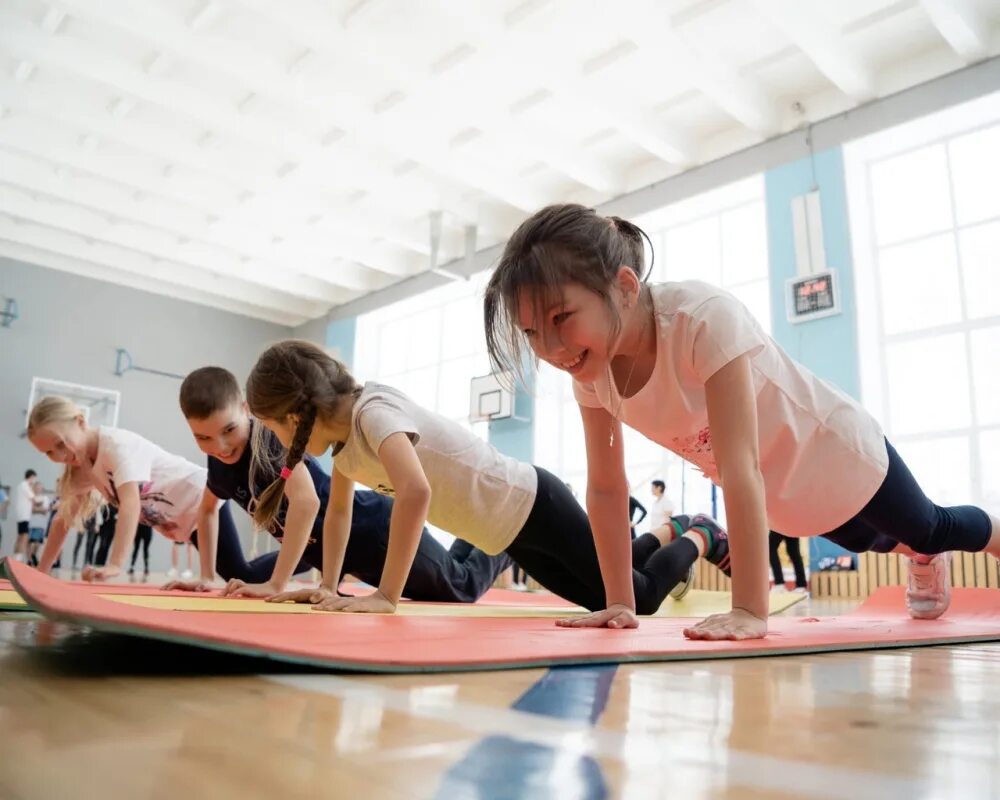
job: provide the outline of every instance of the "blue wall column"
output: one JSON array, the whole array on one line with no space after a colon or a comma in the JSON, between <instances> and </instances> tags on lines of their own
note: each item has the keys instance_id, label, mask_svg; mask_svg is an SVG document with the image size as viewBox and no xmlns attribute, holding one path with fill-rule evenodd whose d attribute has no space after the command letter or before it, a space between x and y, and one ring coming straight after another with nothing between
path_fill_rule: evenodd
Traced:
<instances>
[{"instance_id":1,"label":"blue wall column","mask_svg":"<svg viewBox=\"0 0 1000 800\"><path fill-rule=\"evenodd\" d=\"M816 153L813 158L788 163L767 172L765 178L773 337L790 355L817 375L858 400L860 392L855 284L842 150L835 148ZM821 319L794 324L787 321L785 293L786 280L797 276L791 200L815 190L819 190L825 254L827 267L836 269L840 282L842 313ZM810 540L810 568L816 570L819 560L825 556L845 554L844 550L823 539L814 538Z\"/></svg>"},{"instance_id":2,"label":"blue wall column","mask_svg":"<svg viewBox=\"0 0 1000 800\"><path fill-rule=\"evenodd\" d=\"M353 370L353 366L355 351L356 325L356 318L350 318L332 321L327 324L324 340L327 349L350 370ZM328 453L317 459L326 471L332 475L332 456Z\"/></svg>"},{"instance_id":3,"label":"blue wall column","mask_svg":"<svg viewBox=\"0 0 1000 800\"><path fill-rule=\"evenodd\" d=\"M489 442L502 453L525 463L534 463L534 365L530 364L526 369L526 386L522 386L518 383L515 395L514 418L489 422Z\"/></svg>"},{"instance_id":4,"label":"blue wall column","mask_svg":"<svg viewBox=\"0 0 1000 800\"><path fill-rule=\"evenodd\" d=\"M353 369L355 350L356 326L356 317L332 321L328 323L325 338L325 345L349 370Z\"/></svg>"}]
</instances>

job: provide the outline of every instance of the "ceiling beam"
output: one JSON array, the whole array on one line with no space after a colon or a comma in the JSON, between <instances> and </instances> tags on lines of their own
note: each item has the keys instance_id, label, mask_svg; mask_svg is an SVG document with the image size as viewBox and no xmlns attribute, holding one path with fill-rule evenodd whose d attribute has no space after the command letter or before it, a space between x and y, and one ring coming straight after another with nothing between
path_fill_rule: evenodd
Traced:
<instances>
[{"instance_id":1,"label":"ceiling beam","mask_svg":"<svg viewBox=\"0 0 1000 800\"><path fill-rule=\"evenodd\" d=\"M124 6L106 10L101 4L84 3L80 0L67 0L67 7L81 15L127 31L179 58L197 63L240 80L249 89L285 106L291 114L300 109L307 112L298 122L359 132L362 138L392 154L395 161L411 160L467 188L492 195L524 211L538 205L538 199L523 185L489 164L464 162L433 139L412 128L408 137L364 136L363 131L378 132L377 110L363 106L350 96L310 77L307 72L290 78L288 70L263 56L260 52L221 37L188 29L177 17L154 6ZM266 144L265 139L287 142L286 156L296 163L293 170L308 176L316 163L331 162L350 170L352 157L337 152L338 146L323 148L314 141L298 141L293 119L276 131L268 131L258 144ZM255 8L267 18L295 19L298 33L320 52L339 45L325 36L337 19L317 13L309 3L300 3L293 14L268 2ZM240 129L229 126L225 111L205 116L205 99L165 78L149 78L158 82L155 94L165 93L164 100L176 108L195 112L218 129L238 137ZM390 171L374 162L365 165L372 177L379 175L390 184L399 184ZM133 81L126 90L145 97ZM267 127L260 118L255 118L255 127ZM92 78L108 82L108 74L98 78L91 73ZM370 53L365 53L365 62L371 62Z\"/></svg>"},{"instance_id":2,"label":"ceiling beam","mask_svg":"<svg viewBox=\"0 0 1000 800\"><path fill-rule=\"evenodd\" d=\"M990 54L992 33L988 23L968 0L920 0L920 4L937 30L953 50L967 63L978 61Z\"/></svg>"},{"instance_id":3,"label":"ceiling beam","mask_svg":"<svg viewBox=\"0 0 1000 800\"><path fill-rule=\"evenodd\" d=\"M793 0L751 0L753 7L800 49L826 78L856 103L866 102L876 96L873 73L852 50L851 45L835 26L823 23L817 13L818 9Z\"/></svg>"},{"instance_id":4,"label":"ceiling beam","mask_svg":"<svg viewBox=\"0 0 1000 800\"><path fill-rule=\"evenodd\" d=\"M0 126L0 146L29 152L83 172L106 177L148 195L163 196L201 211L203 218L215 217L221 223L224 209L231 210L224 229L235 232L231 246L256 242L255 248L266 247L260 237L276 227L289 239L294 231L304 231L303 249L312 248L312 259L330 260L337 257L354 262L377 282L380 275L403 276L413 273L424 261L423 253L410 249L408 253L391 241L392 248L373 244L362 235L392 238L387 228L330 208L312 215L319 224L281 225L264 215L260 220L241 207L240 197L252 192L241 187L254 185L249 181L234 185L231 176L241 174L234 164L229 174L198 175L199 164L191 174L172 165L168 155L185 145L169 141L161 130L126 119L117 121L93 112L78 112L71 100L64 99L60 93L43 89L21 90L13 82L0 78L0 104L18 110ZM79 142L86 138L83 131L96 131L94 146L81 149ZM74 128L81 132L79 141L67 133Z\"/></svg>"},{"instance_id":5,"label":"ceiling beam","mask_svg":"<svg viewBox=\"0 0 1000 800\"><path fill-rule=\"evenodd\" d=\"M0 256L28 264L86 277L147 292L262 320L286 327L293 327L307 321L299 315L278 311L272 308L236 301L229 297L183 287L138 274L115 269L106 265L82 260L0 238Z\"/></svg>"},{"instance_id":6,"label":"ceiling beam","mask_svg":"<svg viewBox=\"0 0 1000 800\"><path fill-rule=\"evenodd\" d=\"M119 270L155 278L163 282L231 298L240 301L309 319L324 313L328 309L323 305L291 297L284 293L251 284L234 277L211 273L207 270L172 261L155 258L127 248L74 234L58 228L46 226L18 217L17 210L0 203L0 238L9 241L93 263L104 264Z\"/></svg>"},{"instance_id":7,"label":"ceiling beam","mask_svg":"<svg viewBox=\"0 0 1000 800\"><path fill-rule=\"evenodd\" d=\"M472 3L452 3L447 0L429 0L439 12L462 30L464 39L484 56L500 54L510 62L510 67L531 75L533 82L550 93L560 103L600 115L623 136L650 154L671 164L687 165L695 162L696 143L687 133L656 120L651 113L602 94L594 93L584 66L571 64L553 52L550 44L519 29L516 21L491 18L482 12ZM628 4L616 4L615 15ZM510 53L516 53L516 58L511 60Z\"/></svg>"},{"instance_id":8,"label":"ceiling beam","mask_svg":"<svg viewBox=\"0 0 1000 800\"><path fill-rule=\"evenodd\" d=\"M812 151L835 147L851 140L993 93L1000 84L1000 55L984 61L816 122L811 127L812 148L805 130L792 131L620 196L597 207L600 213L632 218L799 159L808 158ZM429 273L417 276L333 309L328 317L332 320L350 318L444 285L449 279ZM494 266L504 250L502 244L481 249L470 259L458 258L441 266L449 272L470 276Z\"/></svg>"},{"instance_id":9,"label":"ceiling beam","mask_svg":"<svg viewBox=\"0 0 1000 800\"><path fill-rule=\"evenodd\" d=\"M309 195L330 197L330 182L321 176L334 174L342 182L366 187L373 199L393 198L396 217L418 207L432 207L437 199L430 189L418 190L398 178L386 165L355 151L333 160L331 148L324 147L318 132L315 140L298 133L299 127L291 121L277 125L262 115L250 121L234 106L229 108L210 95L111 58L93 46L64 35L49 37L13 13L0 11L0 47L12 53L34 53L41 62L133 99L138 99L226 135L236 146L209 148L167 134L158 127L128 118L102 114L61 94L57 96L36 85L22 92L14 92L16 85L6 87L4 104L14 109L23 104L39 114L79 123L102 138L121 142L141 152L147 152L171 164L186 164L232 186L234 195L253 194L286 178L289 194L306 203ZM355 222L355 230L377 228L377 236L391 240L397 230L359 216L349 202L335 210L347 220ZM304 155L319 152L327 160L325 169L300 170L297 164ZM274 172L262 174L261 164L276 164ZM247 172L252 180L239 183L233 177ZM279 176L283 163L297 166ZM416 239L417 252L423 252L426 243ZM398 244L408 247L415 242L405 239ZM298 120L304 128L315 122ZM375 193L374 186L381 186L384 191Z\"/></svg>"},{"instance_id":10,"label":"ceiling beam","mask_svg":"<svg viewBox=\"0 0 1000 800\"><path fill-rule=\"evenodd\" d=\"M616 8L616 28L638 46L638 58L661 74L680 65L686 80L736 121L758 134L769 135L776 133L781 127L781 119L777 102L758 83L741 75L725 62L723 53L704 53L674 27L668 6L651 0L630 0Z\"/></svg>"},{"instance_id":11,"label":"ceiling beam","mask_svg":"<svg viewBox=\"0 0 1000 800\"><path fill-rule=\"evenodd\" d=\"M337 270L334 262L313 263L299 255L295 259L261 258L249 250L233 250L226 244L213 241L215 225L206 225L201 215L184 214L182 209L148 196L137 202L132 191L99 179L88 179L65 169L61 175L49 164L0 148L0 188L9 187L18 190L28 199L42 197L62 205L68 209L80 209L100 230L109 219L118 226L125 225L137 232L147 232L153 241L161 244L161 251L148 253L158 257L176 257L165 249L172 242L189 257L200 251L206 268L237 274L245 273L244 265L251 260L271 278L262 284L284 286L290 293L306 299L317 298L332 304L343 302L358 291L365 292L384 287L386 282L373 280L368 270L359 283L347 268ZM251 274L247 280L256 281Z\"/></svg>"}]
</instances>

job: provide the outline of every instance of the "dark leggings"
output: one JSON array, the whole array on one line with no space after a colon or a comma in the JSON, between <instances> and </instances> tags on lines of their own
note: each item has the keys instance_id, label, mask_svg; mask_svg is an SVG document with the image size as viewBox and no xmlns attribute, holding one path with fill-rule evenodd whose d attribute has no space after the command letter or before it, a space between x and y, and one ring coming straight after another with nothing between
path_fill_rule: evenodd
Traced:
<instances>
[{"instance_id":1,"label":"dark leggings","mask_svg":"<svg viewBox=\"0 0 1000 800\"><path fill-rule=\"evenodd\" d=\"M877 492L864 508L848 522L822 536L852 552L892 552L900 542L918 554L931 555L949 551L980 552L987 546L991 535L992 524L989 515L979 507L969 506L939 507L927 498L895 449L886 440L889 462L887 475Z\"/></svg>"},{"instance_id":2,"label":"dark leggings","mask_svg":"<svg viewBox=\"0 0 1000 800\"><path fill-rule=\"evenodd\" d=\"M771 531L769 535L769 551L770 563L776 586L783 586L785 581L782 567L778 551L779 545L784 542L786 551L794 569L796 587L806 587L807 583L801 551L798 539L790 537Z\"/></svg>"},{"instance_id":3,"label":"dark leggings","mask_svg":"<svg viewBox=\"0 0 1000 800\"><path fill-rule=\"evenodd\" d=\"M220 577L226 580L236 578L249 583L262 583L270 580L278 555L277 551L265 554L247 562L229 506L228 501L220 508L218 516L218 535L216 565L216 571ZM191 534L191 541L197 549L197 530ZM308 569L309 565L300 563L296 573Z\"/></svg>"},{"instance_id":4,"label":"dark leggings","mask_svg":"<svg viewBox=\"0 0 1000 800\"><path fill-rule=\"evenodd\" d=\"M428 602L475 602L490 588L498 575L512 563L508 554L489 555L461 539L456 539L448 550L424 528L422 532L412 566L401 595L412 600ZM373 586L379 586L388 549L391 501L385 497L384 515L371 517L369 522L352 526L345 555L341 578L348 573ZM307 546L303 562L322 568L322 542L316 539Z\"/></svg>"},{"instance_id":5,"label":"dark leggings","mask_svg":"<svg viewBox=\"0 0 1000 800\"><path fill-rule=\"evenodd\" d=\"M143 554L143 560L145 571L149 572L149 550L152 538L152 529L147 525L140 524L137 528L136 537L134 541L130 566L133 570L141 547Z\"/></svg>"},{"instance_id":6,"label":"dark leggings","mask_svg":"<svg viewBox=\"0 0 1000 800\"><path fill-rule=\"evenodd\" d=\"M535 467L538 478L538 490L534 504L525 524L506 552L545 588L570 601L594 611L606 608L606 596L592 531L586 513L562 482L542 468ZM662 548L652 534L644 534L633 543L633 582L637 614L652 614L658 609L671 589L685 577L699 555L695 543L680 537ZM640 565L639 557L645 553L649 554Z\"/></svg>"}]
</instances>

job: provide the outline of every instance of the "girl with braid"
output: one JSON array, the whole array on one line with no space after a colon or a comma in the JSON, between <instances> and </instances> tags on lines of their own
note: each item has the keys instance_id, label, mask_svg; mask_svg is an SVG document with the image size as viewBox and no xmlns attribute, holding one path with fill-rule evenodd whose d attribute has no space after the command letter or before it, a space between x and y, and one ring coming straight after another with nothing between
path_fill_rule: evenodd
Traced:
<instances>
[{"instance_id":1,"label":"girl with braid","mask_svg":"<svg viewBox=\"0 0 1000 800\"><path fill-rule=\"evenodd\" d=\"M425 519L490 554L505 552L547 589L592 611L606 607L600 565L587 516L561 480L542 469L507 457L460 425L423 409L398 390L372 382L360 386L342 365L312 343L288 340L273 346L260 356L247 382L247 399L251 413L289 450L282 474L261 496L254 516L258 526L266 528L280 507L284 483L306 452L315 457L333 449L334 469L323 529L323 582L319 588L279 594L273 599L315 603L320 610L379 613L393 613L412 565ZM339 598L335 591L350 533L355 480L394 498L385 564L377 590L363 597ZM647 535L636 540L632 578L640 614L653 614L698 557L697 532L662 547L655 536ZM724 554L724 534L716 551L720 562Z\"/></svg>"},{"instance_id":2,"label":"girl with braid","mask_svg":"<svg viewBox=\"0 0 1000 800\"><path fill-rule=\"evenodd\" d=\"M83 568L83 580L103 581L120 575L140 524L147 525L175 542L191 541L199 548L202 580L207 587L218 572L224 579L236 578L258 582L270 575L277 555L269 554L247 563L228 506L218 502L214 510L219 524L200 540L196 528L198 508L206 482L206 469L165 451L136 433L117 428L89 426L83 413L70 399L48 396L37 403L30 411L27 434L32 445L54 462L65 465L60 484L60 502L38 568L47 573L58 558L69 530L92 516L102 502L118 508L108 563Z\"/></svg>"},{"instance_id":3,"label":"girl with braid","mask_svg":"<svg viewBox=\"0 0 1000 800\"><path fill-rule=\"evenodd\" d=\"M287 570L300 561L319 570L322 566L322 523L330 493L330 477L310 455L293 454L291 460L273 434L250 417L237 378L225 368L209 366L195 370L184 379L180 392L180 406L200 449L207 455L208 476L201 506L205 519L198 524L199 529L210 527L218 502L229 499L251 514L259 497L285 466L290 470L282 484L281 508L266 531L281 543L281 552L273 573L264 584L256 584L237 579L230 580L225 591L227 595L269 597L285 588ZM511 563L505 554L490 556L458 539L446 550L425 528L421 534L414 565L403 591L407 598L431 602L474 602L490 588L498 574ZM392 499L370 491L357 491L353 496L351 533L341 570L375 586L380 582L386 556ZM199 590L198 582L177 583L177 588ZM257 458L253 458L251 442L257 440Z\"/></svg>"}]
</instances>

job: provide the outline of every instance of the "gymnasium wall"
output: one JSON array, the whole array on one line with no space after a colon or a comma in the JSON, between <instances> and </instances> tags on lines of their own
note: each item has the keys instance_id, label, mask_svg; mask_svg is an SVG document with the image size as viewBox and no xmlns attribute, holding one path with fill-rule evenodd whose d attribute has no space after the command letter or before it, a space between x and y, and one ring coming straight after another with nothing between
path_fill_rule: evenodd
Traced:
<instances>
[{"instance_id":1,"label":"gymnasium wall","mask_svg":"<svg viewBox=\"0 0 1000 800\"><path fill-rule=\"evenodd\" d=\"M286 327L203 306L19 262L0 258L0 294L17 300L21 317L8 328L0 328L0 483L16 485L28 467L36 470L47 488L53 489L60 470L21 438L32 377L36 376L119 390L122 394L119 425L145 436L167 450L204 464L177 404L180 380L132 371L118 378L114 373L116 347L128 350L136 365L181 374L210 363L227 367L243 382L259 352L270 343L293 333ZM0 556L12 552L15 527L12 509L1 525ZM157 535L153 545L154 570L163 570L169 565L166 541ZM235 515L243 535L250 536L245 514L238 510ZM298 335L309 335L308 326L303 326Z\"/></svg>"}]
</instances>

